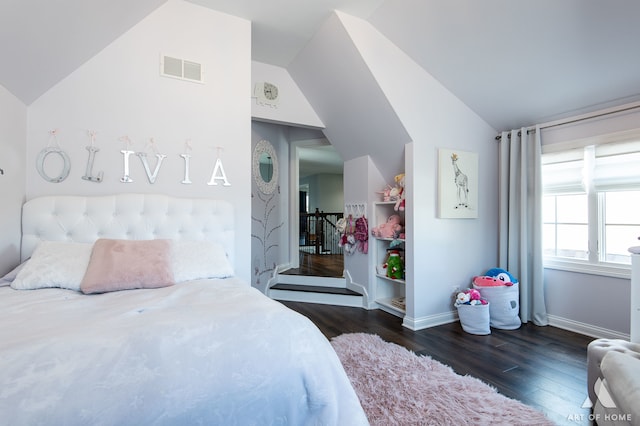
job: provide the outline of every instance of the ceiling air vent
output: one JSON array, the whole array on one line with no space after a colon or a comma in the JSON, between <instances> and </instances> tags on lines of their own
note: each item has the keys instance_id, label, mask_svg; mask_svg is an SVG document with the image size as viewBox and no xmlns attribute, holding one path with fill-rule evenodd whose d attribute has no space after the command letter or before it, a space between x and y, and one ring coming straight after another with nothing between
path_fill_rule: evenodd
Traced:
<instances>
[{"instance_id":1,"label":"ceiling air vent","mask_svg":"<svg viewBox=\"0 0 640 426\"><path fill-rule=\"evenodd\" d=\"M189 81L202 83L203 79L202 64L165 55L161 55L160 72L162 76L174 78Z\"/></svg>"}]
</instances>

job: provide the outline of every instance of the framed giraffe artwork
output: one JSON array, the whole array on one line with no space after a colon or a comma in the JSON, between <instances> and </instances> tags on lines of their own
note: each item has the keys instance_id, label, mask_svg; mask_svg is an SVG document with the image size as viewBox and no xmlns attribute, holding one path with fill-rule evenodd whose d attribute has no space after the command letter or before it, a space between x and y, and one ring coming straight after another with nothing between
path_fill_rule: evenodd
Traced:
<instances>
[{"instance_id":1,"label":"framed giraffe artwork","mask_svg":"<svg viewBox=\"0 0 640 426\"><path fill-rule=\"evenodd\" d=\"M478 218L478 154L459 150L445 149L438 149L438 183L439 187L438 206L438 214L440 218Z\"/></svg>"}]
</instances>

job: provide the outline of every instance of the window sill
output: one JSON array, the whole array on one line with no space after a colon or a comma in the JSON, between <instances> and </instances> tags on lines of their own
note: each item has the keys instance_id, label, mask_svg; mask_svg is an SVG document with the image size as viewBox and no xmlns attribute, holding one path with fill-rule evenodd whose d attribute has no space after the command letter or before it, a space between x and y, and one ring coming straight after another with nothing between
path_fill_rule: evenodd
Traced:
<instances>
[{"instance_id":1,"label":"window sill","mask_svg":"<svg viewBox=\"0 0 640 426\"><path fill-rule=\"evenodd\" d=\"M546 269L552 269L586 274L603 276L616 278L629 279L631 278L631 266L622 264L606 263L593 264L591 263L574 260L570 260L554 258L545 258L543 262L543 267Z\"/></svg>"}]
</instances>

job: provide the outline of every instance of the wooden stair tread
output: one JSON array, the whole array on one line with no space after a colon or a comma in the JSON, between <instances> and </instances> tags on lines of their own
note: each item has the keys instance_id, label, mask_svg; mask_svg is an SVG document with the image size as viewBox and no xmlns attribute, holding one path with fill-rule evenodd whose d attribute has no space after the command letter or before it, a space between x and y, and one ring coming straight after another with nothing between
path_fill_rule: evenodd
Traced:
<instances>
[{"instance_id":1,"label":"wooden stair tread","mask_svg":"<svg viewBox=\"0 0 640 426\"><path fill-rule=\"evenodd\" d=\"M295 284L286 284L280 283L271 287L272 290L283 290L294 291L309 292L320 293L335 294L357 296L361 296L361 294L346 288L331 287L321 286L303 285Z\"/></svg>"}]
</instances>

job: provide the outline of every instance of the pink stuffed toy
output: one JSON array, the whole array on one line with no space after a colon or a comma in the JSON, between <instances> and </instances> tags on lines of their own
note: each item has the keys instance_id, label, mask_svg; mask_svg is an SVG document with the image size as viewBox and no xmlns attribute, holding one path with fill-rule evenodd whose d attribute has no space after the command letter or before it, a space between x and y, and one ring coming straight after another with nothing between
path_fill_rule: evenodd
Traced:
<instances>
[{"instance_id":1,"label":"pink stuffed toy","mask_svg":"<svg viewBox=\"0 0 640 426\"><path fill-rule=\"evenodd\" d=\"M464 304L471 305L484 305L488 304L487 300L483 299L480 292L475 289L467 289L466 291L460 292L456 295L456 300L455 304L458 305Z\"/></svg>"},{"instance_id":2,"label":"pink stuffed toy","mask_svg":"<svg viewBox=\"0 0 640 426\"><path fill-rule=\"evenodd\" d=\"M486 276L477 276L473 278L473 284L479 287L490 287L507 286L511 286L514 284L511 282L506 282L496 277Z\"/></svg>"},{"instance_id":3,"label":"pink stuffed toy","mask_svg":"<svg viewBox=\"0 0 640 426\"><path fill-rule=\"evenodd\" d=\"M392 215L386 220L388 221L384 223L372 228L371 232L374 237L383 238L396 238L403 232L403 228L400 222L401 220L399 215Z\"/></svg>"},{"instance_id":4,"label":"pink stuffed toy","mask_svg":"<svg viewBox=\"0 0 640 426\"><path fill-rule=\"evenodd\" d=\"M469 289L468 292L470 299L470 303L473 304L478 304L478 303L482 304L486 304L486 300L482 299L481 294L478 290L474 289Z\"/></svg>"},{"instance_id":5,"label":"pink stuffed toy","mask_svg":"<svg viewBox=\"0 0 640 426\"><path fill-rule=\"evenodd\" d=\"M382 195L382 201L387 202L391 201L391 194L392 188L391 186L387 184L383 191L376 192Z\"/></svg>"}]
</instances>

